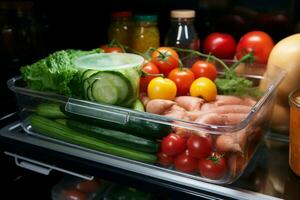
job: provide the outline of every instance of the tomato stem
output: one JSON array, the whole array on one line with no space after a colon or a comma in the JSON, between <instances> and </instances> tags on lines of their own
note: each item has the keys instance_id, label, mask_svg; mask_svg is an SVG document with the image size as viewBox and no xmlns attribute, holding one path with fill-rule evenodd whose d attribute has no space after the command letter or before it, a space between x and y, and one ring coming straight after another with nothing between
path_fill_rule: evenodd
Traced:
<instances>
[{"instance_id":1,"label":"tomato stem","mask_svg":"<svg viewBox=\"0 0 300 200\"><path fill-rule=\"evenodd\" d=\"M142 76L153 76L160 77L164 78L164 74L152 74L145 72L143 70L141 71L142 73L141 77Z\"/></svg>"},{"instance_id":2,"label":"tomato stem","mask_svg":"<svg viewBox=\"0 0 300 200\"><path fill-rule=\"evenodd\" d=\"M246 62L247 61L251 61L249 62L253 61L254 57L252 52L248 53L245 55L239 60L233 64L230 68L233 70L239 65L242 63Z\"/></svg>"},{"instance_id":3,"label":"tomato stem","mask_svg":"<svg viewBox=\"0 0 300 200\"><path fill-rule=\"evenodd\" d=\"M189 49L184 49L176 47L172 47L173 49L177 51L186 52L193 53L193 54L207 58L209 57L214 60L215 60L221 64L226 70L230 71L230 68L220 59L212 55L202 53L198 51Z\"/></svg>"},{"instance_id":4,"label":"tomato stem","mask_svg":"<svg viewBox=\"0 0 300 200\"><path fill-rule=\"evenodd\" d=\"M111 47L109 48L113 47L117 46L117 47L121 48L123 52L127 52L125 50L127 46L123 45L116 40L114 39L112 39L110 43L109 42L108 47Z\"/></svg>"}]
</instances>

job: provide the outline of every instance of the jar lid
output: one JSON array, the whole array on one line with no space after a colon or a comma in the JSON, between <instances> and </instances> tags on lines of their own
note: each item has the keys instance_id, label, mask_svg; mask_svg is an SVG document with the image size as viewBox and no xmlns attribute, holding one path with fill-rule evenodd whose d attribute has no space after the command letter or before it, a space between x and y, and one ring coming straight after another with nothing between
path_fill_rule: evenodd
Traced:
<instances>
[{"instance_id":1,"label":"jar lid","mask_svg":"<svg viewBox=\"0 0 300 200\"><path fill-rule=\"evenodd\" d=\"M195 16L195 11L193 10L172 10L171 13L171 17L174 18L194 18Z\"/></svg>"},{"instance_id":2,"label":"jar lid","mask_svg":"<svg viewBox=\"0 0 300 200\"><path fill-rule=\"evenodd\" d=\"M128 17L132 16L132 12L130 11L115 11L117 12L113 12L112 15L113 18L120 17Z\"/></svg>"},{"instance_id":3,"label":"jar lid","mask_svg":"<svg viewBox=\"0 0 300 200\"><path fill-rule=\"evenodd\" d=\"M142 21L156 22L157 20L157 15L135 15L134 18L135 21L144 22Z\"/></svg>"}]
</instances>

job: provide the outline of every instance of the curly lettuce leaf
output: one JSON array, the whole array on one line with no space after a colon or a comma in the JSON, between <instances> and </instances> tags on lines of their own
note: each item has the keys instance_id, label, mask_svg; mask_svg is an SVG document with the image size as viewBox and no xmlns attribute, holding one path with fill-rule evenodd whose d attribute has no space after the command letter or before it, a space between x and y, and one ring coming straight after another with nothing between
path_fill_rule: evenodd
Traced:
<instances>
[{"instance_id":1,"label":"curly lettuce leaf","mask_svg":"<svg viewBox=\"0 0 300 200\"><path fill-rule=\"evenodd\" d=\"M63 50L55 52L33 64L21 67L20 71L28 87L35 90L44 91L54 92L60 94L68 96L72 96L80 94L77 87L76 87L79 73L77 69L74 64L74 59L80 56L93 53L97 53L100 51L97 49L89 51L74 50L70 49L68 50Z\"/></svg>"}]
</instances>

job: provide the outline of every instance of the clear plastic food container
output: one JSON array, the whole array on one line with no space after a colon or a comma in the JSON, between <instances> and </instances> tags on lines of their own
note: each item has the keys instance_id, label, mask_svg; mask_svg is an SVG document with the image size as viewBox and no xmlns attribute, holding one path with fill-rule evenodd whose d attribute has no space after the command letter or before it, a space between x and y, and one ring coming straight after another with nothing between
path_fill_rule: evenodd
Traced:
<instances>
[{"instance_id":1,"label":"clear plastic food container","mask_svg":"<svg viewBox=\"0 0 300 200\"><path fill-rule=\"evenodd\" d=\"M171 173L176 173L189 178L218 184L228 184L234 182L243 172L253 155L256 149L263 137L265 130L268 129L268 122L272 113L272 109L275 98L276 89L285 75L285 72L278 68L278 71L273 73L271 77L263 77L264 68L251 66L250 68L246 67L241 71L249 80L253 81L254 85L258 85L263 81L260 88L263 95L254 103L249 112L245 114L245 118L238 123L233 125L214 125L202 123L198 123L150 113L137 111L117 106L106 105L79 99L72 98L51 93L36 91L27 88L21 77L15 77L8 80L8 87L16 94L17 104L19 108L22 125L27 133L40 137L49 138L41 135L32 130L28 117L36 111L37 106L41 103L48 102L59 103L63 111L78 119L94 121L100 126L126 132L136 133L161 134L167 135L169 133L179 131L204 135L210 138L214 149L221 149L227 166L225 175L217 179L213 179L202 176L199 171L188 173L178 170L173 165L165 167L157 163L151 164L143 163L140 161L135 162L138 166L139 164L148 165L154 165ZM73 144L62 141L66 145L72 145L80 148L80 144ZM115 156L115 159L125 159L120 156Z\"/></svg>"}]
</instances>

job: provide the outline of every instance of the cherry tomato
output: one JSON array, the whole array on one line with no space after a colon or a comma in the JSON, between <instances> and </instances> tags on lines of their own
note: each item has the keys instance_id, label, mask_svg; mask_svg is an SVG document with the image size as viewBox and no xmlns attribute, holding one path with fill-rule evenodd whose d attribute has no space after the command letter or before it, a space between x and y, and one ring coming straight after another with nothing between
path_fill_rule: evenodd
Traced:
<instances>
[{"instance_id":1,"label":"cherry tomato","mask_svg":"<svg viewBox=\"0 0 300 200\"><path fill-rule=\"evenodd\" d=\"M197 171L198 169L198 159L197 159L190 155L189 151L187 150L176 156L176 157L174 161L175 167L177 170L188 173L192 173Z\"/></svg>"},{"instance_id":2,"label":"cherry tomato","mask_svg":"<svg viewBox=\"0 0 300 200\"><path fill-rule=\"evenodd\" d=\"M199 159L202 158L206 158L211 152L213 147L212 142L210 138L203 137L196 135L191 135L187 141L187 148L192 156Z\"/></svg>"},{"instance_id":3,"label":"cherry tomato","mask_svg":"<svg viewBox=\"0 0 300 200\"><path fill-rule=\"evenodd\" d=\"M123 49L119 47L115 46L103 45L99 47L106 53L124 53Z\"/></svg>"},{"instance_id":4,"label":"cherry tomato","mask_svg":"<svg viewBox=\"0 0 300 200\"><path fill-rule=\"evenodd\" d=\"M159 164L165 167L168 167L173 164L174 160L174 157L172 156L170 156L161 151L157 153L158 161Z\"/></svg>"},{"instance_id":5,"label":"cherry tomato","mask_svg":"<svg viewBox=\"0 0 300 200\"><path fill-rule=\"evenodd\" d=\"M181 68L183 69L178 68L174 68L168 75L168 78L172 80L176 84L177 88L177 96L186 95L189 91L190 86L194 80L195 79L194 75L192 71L186 68Z\"/></svg>"},{"instance_id":6,"label":"cherry tomato","mask_svg":"<svg viewBox=\"0 0 300 200\"><path fill-rule=\"evenodd\" d=\"M195 76L195 78L204 77L208 78L212 80L215 80L217 76L217 71L216 66L212 63L206 61L198 60L193 64L191 69Z\"/></svg>"},{"instance_id":7,"label":"cherry tomato","mask_svg":"<svg viewBox=\"0 0 300 200\"><path fill-rule=\"evenodd\" d=\"M160 99L173 100L176 96L177 88L175 83L171 80L167 78L157 77L153 79L152 79L149 84L147 88L148 96L151 99Z\"/></svg>"},{"instance_id":8,"label":"cherry tomato","mask_svg":"<svg viewBox=\"0 0 300 200\"><path fill-rule=\"evenodd\" d=\"M146 75L149 74L158 74L160 73L159 70L156 65L152 62L148 62L143 65L142 70L144 72L148 74L146 74L141 76L140 81L140 91L143 92L147 92L147 88L149 83L152 79L158 77L156 76Z\"/></svg>"},{"instance_id":9,"label":"cherry tomato","mask_svg":"<svg viewBox=\"0 0 300 200\"><path fill-rule=\"evenodd\" d=\"M86 194L85 193L75 189L69 189L71 190L67 190L63 192L63 196L64 198L62 199L69 200L87 200L88 198Z\"/></svg>"},{"instance_id":10,"label":"cherry tomato","mask_svg":"<svg viewBox=\"0 0 300 200\"><path fill-rule=\"evenodd\" d=\"M199 164L199 169L201 176L211 179L216 180L223 178L228 170L227 162L223 156L223 155L220 154L216 152L213 152L209 157L200 159Z\"/></svg>"},{"instance_id":11,"label":"cherry tomato","mask_svg":"<svg viewBox=\"0 0 300 200\"><path fill-rule=\"evenodd\" d=\"M266 64L268 60L269 55L271 51L274 46L274 43L271 37L266 33L262 31L251 31L253 32L249 32L242 36L238 43L237 47L236 54L237 59L241 59L244 55L250 52L252 52L254 56L254 62L264 64Z\"/></svg>"},{"instance_id":12,"label":"cherry tomato","mask_svg":"<svg viewBox=\"0 0 300 200\"><path fill-rule=\"evenodd\" d=\"M215 83L209 79L205 77L201 77L195 80L194 80L190 88L190 95L196 97L201 97L205 100L208 101L212 101L216 99L217 91L217 89Z\"/></svg>"},{"instance_id":13,"label":"cherry tomato","mask_svg":"<svg viewBox=\"0 0 300 200\"><path fill-rule=\"evenodd\" d=\"M233 36L229 34L225 33L215 33L217 32L209 34L206 38L205 37L203 49L204 53L208 54L210 53L215 56L222 59L232 59L234 56L236 49L236 42Z\"/></svg>"},{"instance_id":14,"label":"cherry tomato","mask_svg":"<svg viewBox=\"0 0 300 200\"><path fill-rule=\"evenodd\" d=\"M171 48L169 47L158 47L152 54L152 61L156 64L162 74L163 73L166 77L170 71L175 68L179 67L179 57L177 52Z\"/></svg>"},{"instance_id":15,"label":"cherry tomato","mask_svg":"<svg viewBox=\"0 0 300 200\"><path fill-rule=\"evenodd\" d=\"M163 138L161 144L161 151L164 153L169 156L174 156L179 154L183 152L186 148L186 140L182 137L174 133L170 133L170 134Z\"/></svg>"},{"instance_id":16,"label":"cherry tomato","mask_svg":"<svg viewBox=\"0 0 300 200\"><path fill-rule=\"evenodd\" d=\"M89 180L84 180L80 182L76 185L76 187L75 188L80 191L87 193L91 193L94 192L100 187L101 183L95 180L87 181Z\"/></svg>"}]
</instances>

